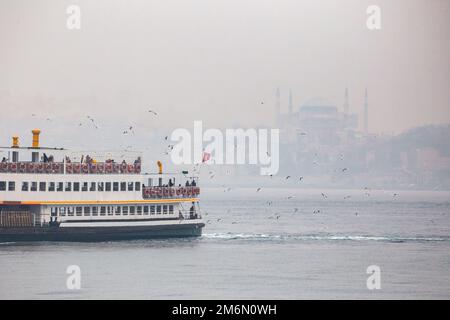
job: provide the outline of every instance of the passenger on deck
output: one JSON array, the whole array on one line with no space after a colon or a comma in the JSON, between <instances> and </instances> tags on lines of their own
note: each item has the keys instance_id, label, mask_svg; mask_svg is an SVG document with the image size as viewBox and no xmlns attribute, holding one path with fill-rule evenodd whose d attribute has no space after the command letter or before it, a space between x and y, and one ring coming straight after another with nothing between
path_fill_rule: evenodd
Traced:
<instances>
[{"instance_id":1,"label":"passenger on deck","mask_svg":"<svg viewBox=\"0 0 450 320\"><path fill-rule=\"evenodd\" d=\"M173 184L172 179L169 179L169 183L168 181L169 187L170 187L174 186L174 182Z\"/></svg>"},{"instance_id":2,"label":"passenger on deck","mask_svg":"<svg viewBox=\"0 0 450 320\"><path fill-rule=\"evenodd\" d=\"M189 211L190 213L190 219L192 219L196 218L195 205L193 201L192 204L192 205Z\"/></svg>"},{"instance_id":3,"label":"passenger on deck","mask_svg":"<svg viewBox=\"0 0 450 320\"><path fill-rule=\"evenodd\" d=\"M3 163L7 162L7 160L4 156L1 162Z\"/></svg>"},{"instance_id":4,"label":"passenger on deck","mask_svg":"<svg viewBox=\"0 0 450 320\"><path fill-rule=\"evenodd\" d=\"M188 187L190 186L189 180L188 182L187 180L185 186Z\"/></svg>"},{"instance_id":5,"label":"passenger on deck","mask_svg":"<svg viewBox=\"0 0 450 320\"><path fill-rule=\"evenodd\" d=\"M191 186L195 187L196 185L196 183L194 179L191 184Z\"/></svg>"}]
</instances>

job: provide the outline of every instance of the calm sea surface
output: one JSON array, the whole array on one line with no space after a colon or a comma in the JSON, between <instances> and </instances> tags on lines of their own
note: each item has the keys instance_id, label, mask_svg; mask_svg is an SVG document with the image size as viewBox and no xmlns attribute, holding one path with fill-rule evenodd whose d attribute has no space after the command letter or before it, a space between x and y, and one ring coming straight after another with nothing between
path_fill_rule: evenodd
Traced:
<instances>
[{"instance_id":1,"label":"calm sea surface","mask_svg":"<svg viewBox=\"0 0 450 320\"><path fill-rule=\"evenodd\" d=\"M98 243L64 243L0 244L0 299L7 299L223 299L337 299L373 299L450 298L450 192L402 191L265 189L258 192L254 189L204 189L201 206L207 225L201 238ZM67 290L66 285L66 267L77 264L81 269L81 290ZM378 265L381 271L381 290L367 290L367 266Z\"/></svg>"}]
</instances>

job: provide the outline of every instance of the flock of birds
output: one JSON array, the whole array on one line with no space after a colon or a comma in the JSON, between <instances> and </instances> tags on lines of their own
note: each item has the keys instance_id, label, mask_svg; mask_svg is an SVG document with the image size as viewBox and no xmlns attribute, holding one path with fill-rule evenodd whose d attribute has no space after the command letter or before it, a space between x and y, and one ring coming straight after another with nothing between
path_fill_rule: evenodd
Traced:
<instances>
[{"instance_id":1,"label":"flock of birds","mask_svg":"<svg viewBox=\"0 0 450 320\"><path fill-rule=\"evenodd\" d=\"M101 128L92 116L88 115L86 117L88 123L93 129L98 130ZM135 133L133 125L128 125L122 132L123 135L134 135ZM169 155L174 148L174 144L168 144L163 153L165 155ZM268 219L274 219L278 220L282 217L282 213L276 212L268 217ZM371 197L371 189L367 187L363 189L365 197ZM205 223L219 222L223 221L222 217L215 219L208 219ZM199 173L200 171L201 164L195 164L193 170L194 173ZM156 117L159 115L155 110L149 109L146 112ZM214 171L210 170L208 173L209 179L214 179L216 175ZM222 185L224 189L223 192L228 192L232 191L232 188L228 186ZM288 195L283 199L288 200L294 199L296 195ZM321 196L323 200L328 199L328 195L321 191ZM300 176L295 179L299 182L303 182L305 176ZM285 181L294 179L290 174L284 177ZM323 212L319 209L314 209L312 213L315 214L319 214ZM264 189L261 187L256 187L256 193L261 193ZM268 207L272 206L273 200L269 200L265 202ZM350 170L346 167L340 169L341 172L344 173ZM345 195L342 200L347 200L352 197L349 195ZM78 127L87 126L83 122L79 122ZM131 150L132 146L126 146L124 150L125 151ZM54 120L50 118L45 118L46 122L51 122ZM341 153L338 158L343 161L344 157ZM299 208L294 208L293 213L299 212ZM398 196L398 193L393 193L392 196L394 198ZM169 137L166 135L163 140L168 141ZM239 221L232 221L231 224L237 224ZM209 212L204 212L203 215L208 216ZM231 213L231 209L227 209L227 213ZM354 216L358 216L358 212L354 212ZM306 133L302 131L301 135L306 135ZM319 164L315 160L312 164ZM34 113L30 116L37 117ZM273 175L268 176L272 179Z\"/></svg>"}]
</instances>

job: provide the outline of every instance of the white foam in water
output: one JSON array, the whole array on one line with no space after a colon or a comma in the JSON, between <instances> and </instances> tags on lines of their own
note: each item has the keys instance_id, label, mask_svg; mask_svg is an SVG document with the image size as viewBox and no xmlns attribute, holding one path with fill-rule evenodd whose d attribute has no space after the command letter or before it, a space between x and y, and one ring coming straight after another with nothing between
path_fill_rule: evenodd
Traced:
<instances>
[{"instance_id":1,"label":"white foam in water","mask_svg":"<svg viewBox=\"0 0 450 320\"><path fill-rule=\"evenodd\" d=\"M203 234L202 238L211 239L234 240L273 240L280 241L278 240L289 241L294 240L305 241L309 240L330 241L373 241L396 242L406 242L429 241L433 242L446 241L450 241L450 238L438 237L415 237L383 236L373 236L351 235L294 235L290 234L278 235L256 234L226 233L211 233L209 234Z\"/></svg>"}]
</instances>

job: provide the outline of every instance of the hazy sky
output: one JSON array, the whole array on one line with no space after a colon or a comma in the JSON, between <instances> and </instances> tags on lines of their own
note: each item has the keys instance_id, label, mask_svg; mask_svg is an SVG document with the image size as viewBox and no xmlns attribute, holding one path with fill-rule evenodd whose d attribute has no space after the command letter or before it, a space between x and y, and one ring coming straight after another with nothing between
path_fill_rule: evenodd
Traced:
<instances>
[{"instance_id":1,"label":"hazy sky","mask_svg":"<svg viewBox=\"0 0 450 320\"><path fill-rule=\"evenodd\" d=\"M369 127L372 132L399 132L416 125L450 122L450 0L340 0L276 0L105 0L101 1L21 0L0 0L0 71L1 144L9 143L11 133L23 133L29 126L52 126L78 132L76 124L88 114L100 122L132 124L150 129L158 127L192 127L192 120L203 120L207 126L248 126L273 124L274 95L277 85L282 90L282 105L286 108L288 89L292 89L296 108L310 98L320 97L342 108L345 86L349 87L351 111L361 113L366 85L369 92ZM374 3L381 7L381 30L371 31L366 28L366 7ZM81 30L67 30L66 25L66 9L71 3L81 7ZM152 117L145 111L150 108L157 110L159 117ZM44 121L47 117L54 119L52 125Z\"/></svg>"}]
</instances>

